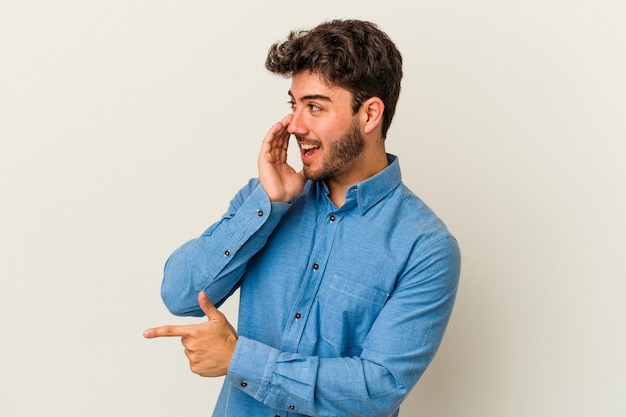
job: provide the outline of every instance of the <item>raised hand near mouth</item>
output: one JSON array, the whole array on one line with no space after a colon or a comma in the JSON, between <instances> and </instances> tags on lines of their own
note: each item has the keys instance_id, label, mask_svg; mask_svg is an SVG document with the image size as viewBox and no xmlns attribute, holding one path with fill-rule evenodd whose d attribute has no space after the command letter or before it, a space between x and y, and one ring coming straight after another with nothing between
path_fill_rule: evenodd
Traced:
<instances>
[{"instance_id":1,"label":"raised hand near mouth","mask_svg":"<svg viewBox=\"0 0 626 417\"><path fill-rule=\"evenodd\" d=\"M289 143L290 135L288 127L293 115L289 114L271 128L263 140L258 160L259 178L262 186L272 202L281 202L288 203L295 197L301 193L304 187L306 180L303 171L298 172L287 163L287 154Z\"/></svg>"}]
</instances>

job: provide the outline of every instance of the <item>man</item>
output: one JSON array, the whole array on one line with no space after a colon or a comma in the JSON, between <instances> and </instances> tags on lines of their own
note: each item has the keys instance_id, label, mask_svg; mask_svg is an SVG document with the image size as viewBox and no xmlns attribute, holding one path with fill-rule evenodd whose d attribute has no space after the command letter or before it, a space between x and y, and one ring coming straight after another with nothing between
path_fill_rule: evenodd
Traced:
<instances>
[{"instance_id":1,"label":"man","mask_svg":"<svg viewBox=\"0 0 626 417\"><path fill-rule=\"evenodd\" d=\"M292 112L271 128L262 142L258 163L259 176L243 187L231 202L226 214L198 238L183 245L167 260L161 294L170 311L178 315L207 316L207 323L184 326L166 326L146 330L145 337L181 336L192 371L203 376L226 376L214 416L397 416L400 404L430 363L440 343L453 306L460 270L460 256L456 241L430 209L402 184L398 158L385 152L385 140L400 91L403 59L391 40L372 23L350 20L326 22L309 31L292 32L286 41L272 46L265 65L270 71L292 78L289 95ZM239 335L216 307L240 288ZM303 167L300 173L286 163L290 136L297 138Z\"/></svg>"}]
</instances>

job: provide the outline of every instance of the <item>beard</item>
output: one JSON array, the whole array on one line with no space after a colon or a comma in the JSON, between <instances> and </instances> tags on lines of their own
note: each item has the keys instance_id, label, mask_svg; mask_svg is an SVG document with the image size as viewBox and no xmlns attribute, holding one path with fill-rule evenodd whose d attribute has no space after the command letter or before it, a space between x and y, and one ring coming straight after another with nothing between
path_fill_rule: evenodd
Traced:
<instances>
[{"instance_id":1,"label":"beard","mask_svg":"<svg viewBox=\"0 0 626 417\"><path fill-rule=\"evenodd\" d=\"M352 121L347 133L343 136L333 141L328 145L327 156L322 162L321 167L314 171L306 166L303 167L304 175L309 179L317 181L323 181L334 177L339 174L342 170L362 154L365 146L365 140L360 131L358 120L355 116Z\"/></svg>"}]
</instances>

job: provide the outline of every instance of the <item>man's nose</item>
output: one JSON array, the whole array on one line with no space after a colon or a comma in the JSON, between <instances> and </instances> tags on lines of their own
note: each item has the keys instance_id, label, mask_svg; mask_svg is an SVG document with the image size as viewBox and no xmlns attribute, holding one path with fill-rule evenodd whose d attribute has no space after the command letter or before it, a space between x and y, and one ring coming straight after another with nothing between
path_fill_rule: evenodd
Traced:
<instances>
[{"instance_id":1,"label":"man's nose","mask_svg":"<svg viewBox=\"0 0 626 417\"><path fill-rule=\"evenodd\" d=\"M296 108L292 114L291 120L287 128L288 132L293 135L304 136L308 131L305 124L301 113Z\"/></svg>"}]
</instances>

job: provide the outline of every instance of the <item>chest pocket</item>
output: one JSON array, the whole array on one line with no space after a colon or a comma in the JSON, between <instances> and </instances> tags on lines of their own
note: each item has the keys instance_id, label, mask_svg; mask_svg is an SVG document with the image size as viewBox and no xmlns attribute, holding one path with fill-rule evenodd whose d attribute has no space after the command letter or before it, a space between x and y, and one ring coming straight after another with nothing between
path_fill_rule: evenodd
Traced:
<instances>
[{"instance_id":1,"label":"chest pocket","mask_svg":"<svg viewBox=\"0 0 626 417\"><path fill-rule=\"evenodd\" d=\"M323 340L336 347L347 347L360 344L368 333L374 321L382 309L388 297L387 293L380 289L335 275L326 290L322 302L320 333Z\"/></svg>"}]
</instances>

